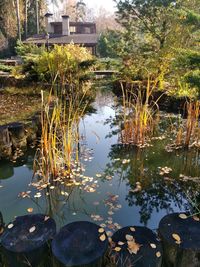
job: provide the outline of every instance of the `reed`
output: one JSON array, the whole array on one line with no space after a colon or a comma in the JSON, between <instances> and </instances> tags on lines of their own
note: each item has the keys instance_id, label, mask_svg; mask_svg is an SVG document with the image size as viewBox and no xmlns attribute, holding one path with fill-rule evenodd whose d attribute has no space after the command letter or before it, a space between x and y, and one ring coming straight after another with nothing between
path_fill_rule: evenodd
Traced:
<instances>
[{"instance_id":1,"label":"reed","mask_svg":"<svg viewBox=\"0 0 200 267\"><path fill-rule=\"evenodd\" d=\"M69 47L56 47L52 52L44 54L41 58L41 64L40 68L43 69L47 67L46 72L51 79L51 89L47 99L44 98L44 94L42 90L41 113L41 126L42 130L40 144L35 156L34 165L34 177L38 176L42 178L42 182L51 183L58 177L63 178L70 178L74 164L79 161L79 123L85 112L88 102L86 99L90 87L81 82L81 77L87 70L80 68L80 63L84 64L84 60L90 57L84 49L70 44ZM62 58L64 54L67 58ZM84 55L80 54L84 51Z\"/></svg>"},{"instance_id":2,"label":"reed","mask_svg":"<svg viewBox=\"0 0 200 267\"><path fill-rule=\"evenodd\" d=\"M141 90L141 88L135 89L135 84L133 83L125 87L121 81L122 95L122 126L123 130L120 133L120 141L124 144L133 144L138 146L142 146L146 144L146 143L151 137L158 122L155 118L155 114L157 113L158 109L157 101L153 101L153 93L156 86L156 82L152 82L149 77L145 90Z\"/></svg>"},{"instance_id":3,"label":"reed","mask_svg":"<svg viewBox=\"0 0 200 267\"><path fill-rule=\"evenodd\" d=\"M187 149L190 146L191 142L191 141L196 144L200 146L199 144L200 140L200 129L199 125L200 107L200 101L190 101L186 103L187 118L185 128L186 128L185 132L184 145Z\"/></svg>"}]
</instances>

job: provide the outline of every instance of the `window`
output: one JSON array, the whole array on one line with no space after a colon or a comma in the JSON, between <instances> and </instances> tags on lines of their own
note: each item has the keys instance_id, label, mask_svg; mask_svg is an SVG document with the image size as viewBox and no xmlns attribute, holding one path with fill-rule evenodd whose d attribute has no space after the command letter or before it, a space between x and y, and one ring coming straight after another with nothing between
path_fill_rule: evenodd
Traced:
<instances>
[{"instance_id":1,"label":"window","mask_svg":"<svg viewBox=\"0 0 200 267\"><path fill-rule=\"evenodd\" d=\"M86 34L90 34L91 32L91 31L90 27L84 27L84 31Z\"/></svg>"},{"instance_id":2,"label":"window","mask_svg":"<svg viewBox=\"0 0 200 267\"><path fill-rule=\"evenodd\" d=\"M76 27L74 26L70 26L70 33L76 33Z\"/></svg>"}]
</instances>

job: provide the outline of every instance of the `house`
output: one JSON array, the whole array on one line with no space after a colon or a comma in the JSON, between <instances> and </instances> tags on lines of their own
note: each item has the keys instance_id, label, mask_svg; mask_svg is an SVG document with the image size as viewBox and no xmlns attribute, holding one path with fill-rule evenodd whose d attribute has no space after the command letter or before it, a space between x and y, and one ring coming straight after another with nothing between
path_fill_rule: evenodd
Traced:
<instances>
[{"instance_id":1,"label":"house","mask_svg":"<svg viewBox=\"0 0 200 267\"><path fill-rule=\"evenodd\" d=\"M71 22L69 16L65 15L62 16L62 21L56 22L52 20L53 14L47 13L45 16L46 32L45 34L35 35L28 38L23 43L30 43L35 44L39 46L44 45L48 46L52 46L56 44L59 45L63 45L72 43L80 45L85 47L94 55L96 55L96 49L98 40L98 36L96 33L96 24L92 22Z\"/></svg>"}]
</instances>

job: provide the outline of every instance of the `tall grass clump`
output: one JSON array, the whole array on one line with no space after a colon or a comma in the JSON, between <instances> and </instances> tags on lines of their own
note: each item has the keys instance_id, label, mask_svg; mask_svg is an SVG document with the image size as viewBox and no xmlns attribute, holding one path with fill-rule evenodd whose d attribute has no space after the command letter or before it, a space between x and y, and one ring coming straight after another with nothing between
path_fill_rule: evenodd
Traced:
<instances>
[{"instance_id":1,"label":"tall grass clump","mask_svg":"<svg viewBox=\"0 0 200 267\"><path fill-rule=\"evenodd\" d=\"M41 132L41 141L35 157L34 167L35 171L45 182L49 183L52 179L59 178L70 178L72 170L78 161L79 151L79 124L82 117L88 104L87 96L89 91L90 86L87 86L85 77L93 61L92 57L86 49L72 44L66 46L56 46L52 51L43 53L39 58L37 69L44 81L50 81L51 87L49 95L45 100L42 91Z\"/></svg>"},{"instance_id":2,"label":"tall grass clump","mask_svg":"<svg viewBox=\"0 0 200 267\"><path fill-rule=\"evenodd\" d=\"M120 133L120 141L124 144L133 144L139 146L143 146L147 144L147 142L152 136L158 121L157 122L156 116L158 109L157 101L153 101L153 94L155 87L155 82L152 82L149 77L145 88L140 87L136 88L135 82L126 84L124 85L121 81L122 95L122 124L121 126L122 130Z\"/></svg>"},{"instance_id":3,"label":"tall grass clump","mask_svg":"<svg viewBox=\"0 0 200 267\"><path fill-rule=\"evenodd\" d=\"M194 146L199 148L200 146L200 123L199 119L200 115L200 101L189 99L191 100L187 100L185 105L186 119L182 121L177 132L176 144L177 145L175 146L188 148Z\"/></svg>"}]
</instances>

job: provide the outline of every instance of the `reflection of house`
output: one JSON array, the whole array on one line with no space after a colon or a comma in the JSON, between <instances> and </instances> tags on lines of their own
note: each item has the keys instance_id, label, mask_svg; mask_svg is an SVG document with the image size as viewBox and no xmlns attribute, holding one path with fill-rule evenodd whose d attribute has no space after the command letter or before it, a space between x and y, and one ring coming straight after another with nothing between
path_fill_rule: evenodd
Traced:
<instances>
[{"instance_id":1,"label":"reflection of house","mask_svg":"<svg viewBox=\"0 0 200 267\"><path fill-rule=\"evenodd\" d=\"M46 30L49 35L44 34L42 35L35 35L28 38L23 42L26 43L33 43L39 45L47 44L50 46L57 44L62 45L72 43L84 46L90 50L92 54L96 54L96 48L98 39L98 35L96 33L96 24L91 22L71 22L69 18L70 17L66 15L62 16L62 22L53 22L52 19L52 14L48 13L45 15L46 25Z\"/></svg>"}]
</instances>

